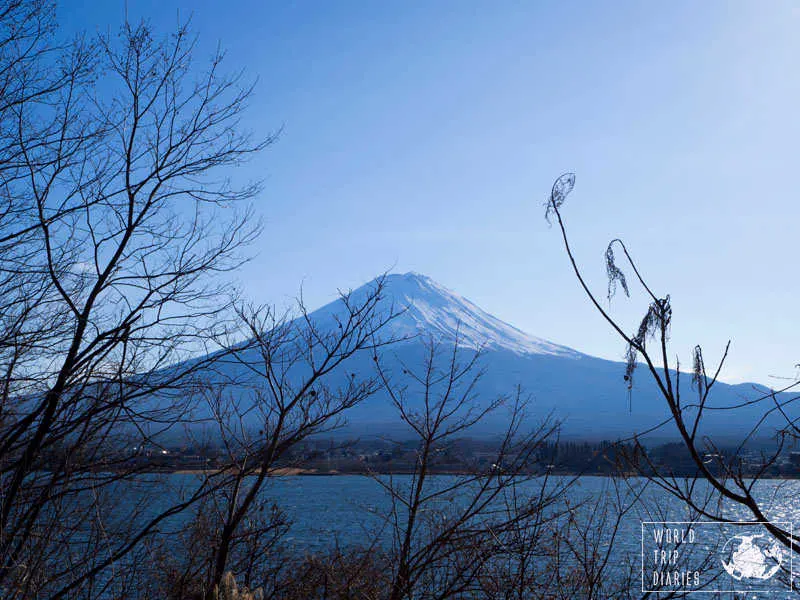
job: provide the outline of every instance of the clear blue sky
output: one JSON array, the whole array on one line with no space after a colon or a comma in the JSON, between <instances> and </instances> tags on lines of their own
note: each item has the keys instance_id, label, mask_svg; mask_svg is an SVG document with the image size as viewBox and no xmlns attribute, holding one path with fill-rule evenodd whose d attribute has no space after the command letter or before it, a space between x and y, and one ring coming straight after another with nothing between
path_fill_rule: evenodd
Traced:
<instances>
[{"instance_id":1,"label":"clear blue sky","mask_svg":"<svg viewBox=\"0 0 800 600\"><path fill-rule=\"evenodd\" d=\"M423 272L505 320L533 334L606 358L621 359L624 347L587 304L569 270L556 230L544 223L542 205L554 178L567 169L577 172L577 185L564 210L578 258L601 296L605 289L603 254L609 238L625 237L657 291L673 295L673 345L687 366L694 343L702 343L709 361L732 339L732 352L723 379L778 384L769 375L791 375L800 357L796 309L800 286L796 278L800 141L800 4L793 0L629 2L470 2L463 0L424 2L312 2L127 0L131 20L146 16L161 31L190 15L205 54L219 42L228 50L229 68L244 67L258 82L247 126L263 134L284 126L280 141L242 171L242 176L265 179L258 209L267 224L255 260L240 276L246 292L256 301L283 304L302 287L312 308L334 298L336 288L356 287L385 270ZM116 28L124 14L124 0L63 2L59 10L65 30ZM645 307L640 298L612 305L633 331Z\"/></svg>"}]
</instances>

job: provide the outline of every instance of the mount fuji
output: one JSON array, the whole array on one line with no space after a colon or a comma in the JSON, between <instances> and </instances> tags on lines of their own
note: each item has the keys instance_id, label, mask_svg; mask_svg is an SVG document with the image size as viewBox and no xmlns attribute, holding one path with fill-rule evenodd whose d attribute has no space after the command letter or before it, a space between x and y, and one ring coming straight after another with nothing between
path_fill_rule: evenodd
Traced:
<instances>
[{"instance_id":1,"label":"mount fuji","mask_svg":"<svg viewBox=\"0 0 800 600\"><path fill-rule=\"evenodd\" d=\"M382 335L399 340L382 349L381 364L423 367L427 349L426 340L435 340L443 349L457 343L464 361L480 348L479 366L483 373L473 391L476 402L489 404L500 395L512 395L518 387L530 399L526 410L531 426L549 417L560 420L562 437L596 440L618 438L645 431L669 419L667 405L642 367L630 397L624 377L625 364L594 357L568 347L528 334L489 314L471 302L420 273L387 274L377 308L378 312L401 311L382 330ZM380 391L345 413L347 424L343 431L346 435L395 434L402 430L397 413L386 393ZM741 435L763 411L758 404L734 411L708 410L704 417L704 433L724 437ZM349 378L375 376L375 363L369 351L352 357L329 375L331 388L346 386ZM731 406L752 398L765 389L751 384L729 385L719 382L714 387L711 406ZM340 298L309 314L308 320L322 331L335 327L347 308ZM471 431L476 435L500 434L507 425L508 413L501 410L491 414ZM349 293L352 306L375 291L376 280ZM674 438L678 434L670 422L655 435L664 439ZM682 396L694 399L688 376L681 379Z\"/></svg>"}]
</instances>

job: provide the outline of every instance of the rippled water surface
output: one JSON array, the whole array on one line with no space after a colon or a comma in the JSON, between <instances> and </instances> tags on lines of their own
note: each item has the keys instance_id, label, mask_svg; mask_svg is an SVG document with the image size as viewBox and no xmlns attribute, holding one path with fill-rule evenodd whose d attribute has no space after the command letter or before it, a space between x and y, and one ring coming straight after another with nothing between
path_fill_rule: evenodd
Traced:
<instances>
[{"instance_id":1,"label":"rippled water surface","mask_svg":"<svg viewBox=\"0 0 800 600\"><path fill-rule=\"evenodd\" d=\"M640 577L643 589L652 589L652 577L687 572L689 579L698 568L703 578L714 578L714 589L745 591L744 597L784 598L794 560L787 551L783 553L782 572L766 581L733 578L724 571L723 560L730 566L733 558L741 561L753 556L753 547L770 549L763 540L755 538L750 546L742 538L765 533L762 527L751 525L717 525L691 511L686 505L644 479L615 479L600 477L581 477L574 481L564 498L577 507L577 518L597 529L594 533L602 537L602 548L613 542L611 571L626 568ZM299 553L319 553L338 545L367 545L376 539L385 544L392 543L385 518L392 507L387 492L372 478L356 475L333 476L285 476L271 479L263 495L283 510L292 523L285 545ZM768 521L779 522L788 530L800 530L800 481L769 480L760 482L754 490ZM597 521L597 513L607 502L627 507L627 511L621 518L615 535L610 521ZM693 528L691 544L685 540L683 544L658 543L659 528L669 530L672 538ZM754 520L746 510L736 505L723 504L721 514L731 520ZM519 483L517 493L521 496L538 494L543 480L531 480ZM432 476L431 486L446 485L454 476ZM173 475L174 481L190 485L191 476ZM394 483L401 486L408 483L408 476L395 476ZM702 498L707 485L699 483L694 497ZM668 550L665 563L660 565L658 552L662 549ZM552 478L548 484L553 486L565 483L567 478ZM744 564L747 573L770 572L751 568ZM672 564L671 557L677 547L679 560ZM756 590L771 591L771 595L765 596ZM451 497L447 500L457 504L460 499ZM744 551L733 555L731 548ZM732 567L734 574L742 573Z\"/></svg>"}]
</instances>

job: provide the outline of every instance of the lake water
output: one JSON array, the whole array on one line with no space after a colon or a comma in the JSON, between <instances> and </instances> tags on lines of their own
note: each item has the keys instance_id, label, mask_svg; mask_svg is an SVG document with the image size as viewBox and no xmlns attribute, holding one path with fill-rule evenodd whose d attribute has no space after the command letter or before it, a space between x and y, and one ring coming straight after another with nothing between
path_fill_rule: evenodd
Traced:
<instances>
[{"instance_id":1,"label":"lake water","mask_svg":"<svg viewBox=\"0 0 800 600\"><path fill-rule=\"evenodd\" d=\"M617 479L601 477L552 477L546 484L551 487L573 482L561 500L577 507L575 517L579 527L598 540L600 551L611 547L610 576L626 571L635 575L635 583L644 590L669 590L675 577L683 578L680 586L702 584L705 590L740 591L740 598L785 598L795 570L793 554L776 547L761 525L718 524L696 514L672 496L642 478ZM387 492L373 478L357 475L332 476L284 476L271 478L263 493L265 500L278 506L289 518L291 526L281 548L293 554L323 554L334 547L367 546L375 540L387 546L391 544L390 528L385 526L391 506ZM800 530L800 481L768 480L759 482L754 491L768 520L779 524L788 531ZM739 506L724 504L721 514L733 521L752 521L752 516ZM519 482L516 492L520 497L535 495L541 490L542 478ZM173 485L190 488L194 480L192 475L170 475L165 479ZM446 496L435 510L457 507L462 499ZM431 476L431 487L447 485L455 476ZM615 526L615 510L602 511L616 503L627 510ZM410 476L394 476L395 485L407 485ZM700 482L696 488L702 492L709 487Z\"/></svg>"},{"instance_id":2,"label":"lake water","mask_svg":"<svg viewBox=\"0 0 800 600\"><path fill-rule=\"evenodd\" d=\"M388 497L386 491L370 477L358 475L341 475L337 476L285 476L272 478L264 493L285 511L293 522L292 540L297 545L311 550L328 547L335 541L353 541L378 520L374 513L381 513L388 508ZM800 481L770 480L760 482L756 493L769 520L796 522L800 529ZM611 477L579 477L570 488L569 497L573 502L590 499L598 500L611 492ZM644 496L644 503L659 503L665 512L662 520L686 520L689 510L666 492L658 490L651 484ZM746 519L748 515L743 509L727 505L725 513L729 518ZM631 478L622 486L622 490L638 490L647 483L645 479ZM539 479L521 483L520 490L537 493L541 485ZM642 519L630 519L637 532ZM399 485L410 476L394 476ZM554 484L561 483L568 478L551 478ZM432 476L432 480L449 478L452 476ZM636 544L640 541L637 533Z\"/></svg>"},{"instance_id":3,"label":"lake water","mask_svg":"<svg viewBox=\"0 0 800 600\"><path fill-rule=\"evenodd\" d=\"M782 561L780 572L770 572L770 538L764 535L763 527L755 525L717 524L693 512L672 496L641 479L614 480L602 477L581 477L573 483L567 495L572 504L586 503L577 514L588 526L597 528L603 544L611 543L612 521L599 521L596 513L605 500L622 499L622 505L633 504L629 512L621 517L616 535L613 539L612 559L618 568L623 565L640 574L643 589L660 589L679 573L692 584L712 582L707 589L749 592L770 592L769 598L785 596L794 560L788 550L774 550ZM362 476L299 476L274 478L267 493L286 511L293 524L286 542L301 552L322 552L334 545L367 544L384 521L380 517L388 512L387 493L372 479ZM760 481L755 491L768 520L780 524L788 531L800 530L800 481ZM753 521L752 516L739 506L724 505L723 514L730 520ZM541 481L533 480L520 484L519 494L539 492ZM764 559L765 554L756 552L757 545L766 550L765 566L756 568L750 563ZM552 485L565 484L565 478L553 478ZM640 499L634 502L635 494L641 493Z\"/></svg>"}]
</instances>

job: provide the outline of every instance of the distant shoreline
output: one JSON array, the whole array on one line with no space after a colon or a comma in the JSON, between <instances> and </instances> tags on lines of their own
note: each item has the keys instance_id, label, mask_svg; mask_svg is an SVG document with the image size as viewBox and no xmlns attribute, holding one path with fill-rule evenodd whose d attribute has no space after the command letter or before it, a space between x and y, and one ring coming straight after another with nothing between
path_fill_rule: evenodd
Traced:
<instances>
[{"instance_id":1,"label":"distant shoreline","mask_svg":"<svg viewBox=\"0 0 800 600\"><path fill-rule=\"evenodd\" d=\"M386 475L409 475L414 473L414 470L406 469L387 471L355 471L321 470L313 468L287 467L282 467L270 470L270 476L284 477L285 476L340 476L357 475L364 476L373 474ZM142 471L144 473L155 473L189 475L210 474L216 474L225 470L223 469L190 469L162 470ZM433 475L475 475L475 471L461 470L434 470L429 473ZM260 470L256 469L250 475L260 474ZM566 474L568 473L558 473L558 475Z\"/></svg>"},{"instance_id":2,"label":"distant shoreline","mask_svg":"<svg viewBox=\"0 0 800 600\"><path fill-rule=\"evenodd\" d=\"M353 476L386 475L414 475L414 470L368 471L355 471L321 470L313 468L289 467L282 467L271 470L270 477L330 477ZM517 475L521 477L541 477L546 476L569 477L646 478L645 474L634 473L587 472L559 471L554 470L549 472L522 474ZM210 475L220 473L223 469L178 469L176 470L159 470L145 471L141 473L157 473L171 475ZM461 470L442 470L429 472L430 475L481 475L475 471ZM759 480L776 480L785 481L800 480L800 475L785 475L773 475L760 477ZM255 475L260 472L257 470L249 475Z\"/></svg>"}]
</instances>

